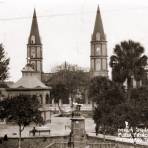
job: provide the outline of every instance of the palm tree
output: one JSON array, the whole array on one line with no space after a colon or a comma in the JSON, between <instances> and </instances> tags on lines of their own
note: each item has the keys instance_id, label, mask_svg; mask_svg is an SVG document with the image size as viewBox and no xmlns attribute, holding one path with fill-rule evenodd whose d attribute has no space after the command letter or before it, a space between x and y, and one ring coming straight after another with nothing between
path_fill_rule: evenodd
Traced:
<instances>
[{"instance_id":1,"label":"palm tree","mask_svg":"<svg viewBox=\"0 0 148 148\"><path fill-rule=\"evenodd\" d=\"M124 41L119 44L115 45L114 51L114 55L111 56L110 61L110 65L112 69L112 77L113 81L117 82L121 84L123 84L126 80L127 82L127 96L128 102L130 99L130 93L133 86L132 87L132 82L134 78L136 81L140 81L141 80L143 76L145 71L144 69L147 63L147 56L143 54L144 52L144 47L142 47L140 43L130 40L128 41Z\"/></svg>"}]
</instances>

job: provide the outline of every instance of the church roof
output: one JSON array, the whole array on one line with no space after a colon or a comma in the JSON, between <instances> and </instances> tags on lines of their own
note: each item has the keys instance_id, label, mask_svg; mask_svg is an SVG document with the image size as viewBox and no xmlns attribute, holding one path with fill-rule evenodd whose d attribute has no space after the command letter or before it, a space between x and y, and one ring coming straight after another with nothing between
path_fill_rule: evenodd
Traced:
<instances>
[{"instance_id":1,"label":"church roof","mask_svg":"<svg viewBox=\"0 0 148 148\"><path fill-rule=\"evenodd\" d=\"M34 12L32 20L32 24L30 34L28 41L28 44L32 44L31 37L34 36L35 38L35 44L40 45L41 43L41 41L39 31L37 18L36 14L36 10L34 8Z\"/></svg>"},{"instance_id":2,"label":"church roof","mask_svg":"<svg viewBox=\"0 0 148 148\"><path fill-rule=\"evenodd\" d=\"M99 33L100 33L100 40L106 40L103 26L101 15L99 5L98 7L96 17L94 29L92 37L92 40L95 41L96 39L96 34Z\"/></svg>"},{"instance_id":3,"label":"church roof","mask_svg":"<svg viewBox=\"0 0 148 148\"><path fill-rule=\"evenodd\" d=\"M44 84L35 76L24 76L11 86L11 88L15 88L30 89L49 89L49 87L48 87Z\"/></svg>"}]
</instances>

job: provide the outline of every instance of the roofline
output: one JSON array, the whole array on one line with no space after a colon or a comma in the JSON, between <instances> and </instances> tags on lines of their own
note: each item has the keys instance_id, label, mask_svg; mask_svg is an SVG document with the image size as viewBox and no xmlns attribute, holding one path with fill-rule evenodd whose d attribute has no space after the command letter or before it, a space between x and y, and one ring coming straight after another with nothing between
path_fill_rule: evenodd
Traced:
<instances>
[{"instance_id":1,"label":"roofline","mask_svg":"<svg viewBox=\"0 0 148 148\"><path fill-rule=\"evenodd\" d=\"M50 87L48 88L6 88L6 91L38 91L49 90L53 89Z\"/></svg>"}]
</instances>

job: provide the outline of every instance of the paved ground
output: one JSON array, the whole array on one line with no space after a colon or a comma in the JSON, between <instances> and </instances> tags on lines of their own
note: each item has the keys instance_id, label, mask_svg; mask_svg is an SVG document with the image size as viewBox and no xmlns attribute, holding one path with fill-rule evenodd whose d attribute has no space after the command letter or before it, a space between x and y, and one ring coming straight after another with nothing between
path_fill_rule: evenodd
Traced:
<instances>
[{"instance_id":1,"label":"paved ground","mask_svg":"<svg viewBox=\"0 0 148 148\"><path fill-rule=\"evenodd\" d=\"M65 135L69 134L70 130L70 125L71 121L70 118L66 117L52 117L51 119L51 123L48 123L43 127L48 128L51 130L50 136L56 136ZM18 137L18 126L14 125L0 125L0 137L3 137L6 133L8 136L9 137ZM86 118L85 121L85 127L87 134L88 134L92 136L96 136L95 133L95 125L92 119L90 118ZM111 136L106 136L107 139L110 139L125 142L129 142L133 143L133 139L127 138L122 138ZM28 127L26 127L22 133L22 137L28 137L29 135L29 131L36 125L31 125ZM140 144L148 145L148 139L145 141L144 141L141 139L135 141ZM41 136L48 135L50 134L48 133L41 133ZM103 135L99 134L98 137L103 137Z\"/></svg>"},{"instance_id":2,"label":"paved ground","mask_svg":"<svg viewBox=\"0 0 148 148\"><path fill-rule=\"evenodd\" d=\"M51 134L49 135L53 136L60 135L69 134L70 130L70 125L71 121L70 118L64 117L52 117L51 119L51 123L49 123L45 124L45 127L50 129L51 130ZM18 137L18 126L14 125L0 125L0 137L3 137L6 133L8 136L9 137ZM86 131L90 133L94 133L95 125L92 119L91 118L87 118L85 121L85 125ZM25 127L24 131L22 132L22 136L24 137L28 137L29 135L29 131L36 125L30 125L29 127ZM41 135L48 135L48 133L41 133Z\"/></svg>"}]
</instances>

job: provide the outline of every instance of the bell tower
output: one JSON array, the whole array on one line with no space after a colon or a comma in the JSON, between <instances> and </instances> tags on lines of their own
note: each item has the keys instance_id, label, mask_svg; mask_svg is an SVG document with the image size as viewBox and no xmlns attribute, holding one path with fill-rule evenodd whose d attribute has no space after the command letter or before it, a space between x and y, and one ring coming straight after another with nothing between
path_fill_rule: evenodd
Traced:
<instances>
[{"instance_id":1,"label":"bell tower","mask_svg":"<svg viewBox=\"0 0 148 148\"><path fill-rule=\"evenodd\" d=\"M106 38L103 27L100 11L99 6L98 7L96 17L94 29L91 40L91 47L90 64L90 73L91 77L100 76L108 77L108 73L107 60L107 43Z\"/></svg>"},{"instance_id":2,"label":"bell tower","mask_svg":"<svg viewBox=\"0 0 148 148\"><path fill-rule=\"evenodd\" d=\"M42 71L42 45L39 33L37 18L36 14L36 10L34 10L34 14L33 15L31 29L30 34L28 39L27 50L27 63L31 64L34 71L35 72L40 73L41 75Z\"/></svg>"}]
</instances>

